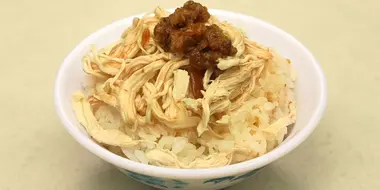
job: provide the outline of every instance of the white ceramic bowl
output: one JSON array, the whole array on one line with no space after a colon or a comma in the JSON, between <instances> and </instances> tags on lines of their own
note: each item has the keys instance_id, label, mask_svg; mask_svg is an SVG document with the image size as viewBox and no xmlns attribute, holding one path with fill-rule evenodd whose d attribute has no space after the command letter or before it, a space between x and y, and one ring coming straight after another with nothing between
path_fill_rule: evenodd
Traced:
<instances>
[{"instance_id":1,"label":"white ceramic bowl","mask_svg":"<svg viewBox=\"0 0 380 190\"><path fill-rule=\"evenodd\" d=\"M83 83L86 83L85 78L85 74L82 70L81 58L89 51L90 45L95 44L100 48L115 41L119 38L123 30L130 26L134 17L140 17L143 15L138 15L117 21L95 32L82 41L64 60L57 74L54 91L56 112L67 130L74 138L77 141L95 155L114 165L127 175L141 182L158 188L169 189L220 189L235 184L256 173L259 169L285 155L302 143L312 132L317 125L324 111L326 104L326 85L324 75L316 60L306 48L292 36L272 25L252 17L226 11L210 9L210 13L222 20L228 21L238 27L243 29L250 39L277 50L281 55L290 59L298 74L298 78L296 84L297 106L297 121L290 134L281 145L272 151L260 157L237 164L218 168L204 169L172 169L148 165L137 163L121 157L110 152L92 141L78 122L75 116L70 103L71 95L74 91L81 90Z\"/></svg>"}]
</instances>

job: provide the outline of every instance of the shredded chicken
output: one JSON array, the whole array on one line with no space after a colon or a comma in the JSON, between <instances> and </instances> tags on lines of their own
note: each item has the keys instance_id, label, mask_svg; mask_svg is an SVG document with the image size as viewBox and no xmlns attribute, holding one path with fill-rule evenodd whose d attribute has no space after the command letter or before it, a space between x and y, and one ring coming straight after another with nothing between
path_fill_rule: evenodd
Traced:
<instances>
[{"instance_id":1,"label":"shredded chicken","mask_svg":"<svg viewBox=\"0 0 380 190\"><path fill-rule=\"evenodd\" d=\"M97 50L95 46L83 59L83 67L85 72L94 78L94 85L89 89L74 93L72 97L72 105L78 120L85 129L90 137L100 144L109 146L110 151L137 162L159 166L181 168L206 168L223 166L255 158L270 151L282 142L287 132L287 126L295 122L296 116L296 107L293 89L294 87L295 75L288 61L272 50L249 40L240 30L225 22L221 22L212 15L206 23L218 25L230 39L237 51L235 55L218 59L217 66L222 72L215 79L211 77L214 71L209 68L201 79L203 88L202 98L195 98L188 89L191 84L190 74L182 68L189 65L189 59L166 52L153 40L153 31L161 17L166 17L170 14L162 8L156 8L153 15L149 14L134 20L132 26L121 35L121 39L107 47Z\"/></svg>"}]
</instances>

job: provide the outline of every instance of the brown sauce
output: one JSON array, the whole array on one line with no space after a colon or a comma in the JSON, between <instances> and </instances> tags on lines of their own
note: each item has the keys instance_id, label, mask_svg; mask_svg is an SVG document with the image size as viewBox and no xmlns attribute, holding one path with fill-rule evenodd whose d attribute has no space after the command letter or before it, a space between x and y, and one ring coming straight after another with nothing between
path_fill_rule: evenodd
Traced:
<instances>
[{"instance_id":1,"label":"brown sauce","mask_svg":"<svg viewBox=\"0 0 380 190\"><path fill-rule=\"evenodd\" d=\"M189 59L190 65L184 68L189 72L190 78L190 83L189 88L195 98L202 98L201 90L203 90L203 84L202 80L205 72L208 68L214 70L212 78L216 78L221 72L216 66L218 58L235 55L237 51L230 40L217 25L210 25L206 26L206 23L210 17L210 15L206 7L193 1L187 1L184 6L175 10L175 12L166 17L160 19L159 23L154 27L154 41L158 44L166 51Z\"/></svg>"}]
</instances>

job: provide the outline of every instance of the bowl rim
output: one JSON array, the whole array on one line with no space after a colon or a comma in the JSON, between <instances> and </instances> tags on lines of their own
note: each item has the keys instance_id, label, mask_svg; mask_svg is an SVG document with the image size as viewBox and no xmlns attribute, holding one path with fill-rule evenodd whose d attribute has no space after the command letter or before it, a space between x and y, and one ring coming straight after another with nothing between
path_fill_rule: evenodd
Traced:
<instances>
[{"instance_id":1,"label":"bowl rim","mask_svg":"<svg viewBox=\"0 0 380 190\"><path fill-rule=\"evenodd\" d=\"M292 151L310 135L316 127L322 117L326 107L327 97L326 79L320 66L314 57L308 49L291 35L275 26L269 23L252 16L225 10L215 9L209 9L210 13L221 15L230 15L234 17L240 17L240 19L248 19L261 25L275 31L301 48L311 61L319 80L320 92L320 97L318 101L318 106L306 126L297 133L292 139L271 151L259 157L250 160L235 164L221 167L204 169L185 169L167 168L143 164L132 161L119 156L105 149L80 132L79 128L69 120L62 107L63 103L61 95L61 80L65 74L69 64L75 55L81 51L88 42L97 38L113 28L117 26L122 25L126 22L135 17L141 17L145 13L135 15L115 21L110 24L103 27L88 36L77 45L62 62L56 76L54 91L54 102L56 112L67 131L76 141L92 153L104 160L118 167L134 172L155 177L177 179L204 179L235 175L258 169L276 160Z\"/></svg>"}]
</instances>

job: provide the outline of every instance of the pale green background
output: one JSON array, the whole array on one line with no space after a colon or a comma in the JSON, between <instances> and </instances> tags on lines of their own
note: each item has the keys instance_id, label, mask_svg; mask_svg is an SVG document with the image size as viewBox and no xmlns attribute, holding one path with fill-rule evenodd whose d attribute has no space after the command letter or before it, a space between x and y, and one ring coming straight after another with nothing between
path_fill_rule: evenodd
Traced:
<instances>
[{"instance_id":1,"label":"pale green background","mask_svg":"<svg viewBox=\"0 0 380 190\"><path fill-rule=\"evenodd\" d=\"M116 169L85 150L68 135L55 115L53 103L53 85L56 72L63 58L85 37L97 29L116 20L138 13L152 10L158 3L164 7L174 7L180 5L183 1L125 0L102 1L98 0L85 1L67 0L58 1L38 0L1 0L0 5L0 82L0 116L1 120L0 145L0 190L118 190L151 189L132 180L119 173ZM380 190L380 148L379 144L380 122L379 108L380 104L380 0L263 0L259 1L241 0L205 0L201 2L212 8L225 9L255 16L278 26L296 37L312 51L321 64L327 77L328 89L328 105L324 119L311 136L297 149L290 154L272 164L256 176L228 190L363 190Z\"/></svg>"}]
</instances>

